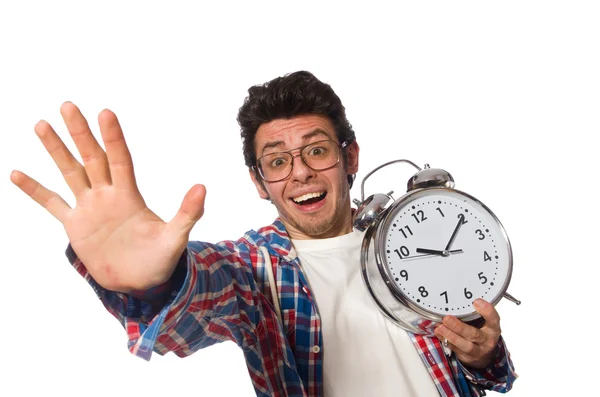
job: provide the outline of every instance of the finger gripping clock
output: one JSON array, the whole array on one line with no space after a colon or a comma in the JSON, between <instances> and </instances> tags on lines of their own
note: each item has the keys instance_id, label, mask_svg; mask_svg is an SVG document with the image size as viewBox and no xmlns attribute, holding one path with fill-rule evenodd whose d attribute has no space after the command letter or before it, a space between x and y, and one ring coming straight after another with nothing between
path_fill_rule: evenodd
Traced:
<instances>
[{"instance_id":1,"label":"finger gripping clock","mask_svg":"<svg viewBox=\"0 0 600 397\"><path fill-rule=\"evenodd\" d=\"M495 305L504 297L516 303L521 304L506 292L511 279L513 262L511 246L507 235L501 223L489 208L470 194L454 189L454 179L445 170L429 168L427 164L423 170L408 160L397 160L385 164L375 169L364 178L362 188L363 202L354 201L358 206L354 216L354 226L360 230L366 230L361 260L363 278L373 298L384 314L406 330L422 334L432 334L434 326L447 315L453 315L466 322L474 322L481 319L471 303L476 299L481 298ZM364 183L369 176L380 168L398 162L408 162L419 170L408 182L408 192L396 201L392 199L391 192L386 195L376 194L364 200Z\"/></svg>"}]
</instances>

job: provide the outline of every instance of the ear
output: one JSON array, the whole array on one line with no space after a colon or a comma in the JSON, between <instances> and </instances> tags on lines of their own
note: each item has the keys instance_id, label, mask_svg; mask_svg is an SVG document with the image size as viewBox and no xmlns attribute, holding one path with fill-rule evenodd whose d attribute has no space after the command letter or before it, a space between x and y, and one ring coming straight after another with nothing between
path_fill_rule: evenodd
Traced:
<instances>
[{"instance_id":1,"label":"ear","mask_svg":"<svg viewBox=\"0 0 600 397\"><path fill-rule=\"evenodd\" d=\"M257 177L255 171L250 168L249 169L249 173L252 180L257 190L260 197L261 198L267 200L269 199L269 195L264 185L264 182Z\"/></svg>"},{"instance_id":2,"label":"ear","mask_svg":"<svg viewBox=\"0 0 600 397\"><path fill-rule=\"evenodd\" d=\"M358 172L359 160L359 152L360 148L356 141L354 141L348 146L346 150L347 154L347 174L355 174Z\"/></svg>"}]
</instances>

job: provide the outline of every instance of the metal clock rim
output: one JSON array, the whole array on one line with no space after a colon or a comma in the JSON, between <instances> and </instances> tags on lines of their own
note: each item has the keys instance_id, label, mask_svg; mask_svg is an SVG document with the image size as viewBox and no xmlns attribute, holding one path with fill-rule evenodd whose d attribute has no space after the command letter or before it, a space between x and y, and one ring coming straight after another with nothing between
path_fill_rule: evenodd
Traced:
<instances>
[{"instance_id":1,"label":"metal clock rim","mask_svg":"<svg viewBox=\"0 0 600 397\"><path fill-rule=\"evenodd\" d=\"M410 301L397 287L393 281L388 267L381 254L385 250L383 234L389 227L395 210L400 207L415 195L424 191L430 192L435 191L447 191L460 194L474 201L490 214L499 227L503 238L507 245L508 253L508 272L507 277L500 290L500 292L490 303L494 306L501 300L509 285L512 277L513 263L513 257L511 244L505 229L500 221L489 207L473 196L458 189L443 187L427 187L413 190L404 195L397 200L389 207L383 213L380 221L372 225L374 229L375 259L378 268L388 288L395 298L408 307L416 313L428 319L438 322L442 320L445 315L436 314L420 307ZM456 316L463 321L470 321L482 317L476 312L469 315Z\"/></svg>"},{"instance_id":2,"label":"metal clock rim","mask_svg":"<svg viewBox=\"0 0 600 397\"><path fill-rule=\"evenodd\" d=\"M403 329L408 330L414 333L421 333L423 331L407 323L403 320L392 313L381 301L376 291L372 286L367 266L369 253L369 249L372 240L375 245L374 236L376 228L376 225L380 222L376 221L373 227L367 229L361 245L361 269L362 277L371 297L383 314ZM388 284L389 280L384 279L384 283ZM376 249L375 251L375 255L377 255Z\"/></svg>"}]
</instances>

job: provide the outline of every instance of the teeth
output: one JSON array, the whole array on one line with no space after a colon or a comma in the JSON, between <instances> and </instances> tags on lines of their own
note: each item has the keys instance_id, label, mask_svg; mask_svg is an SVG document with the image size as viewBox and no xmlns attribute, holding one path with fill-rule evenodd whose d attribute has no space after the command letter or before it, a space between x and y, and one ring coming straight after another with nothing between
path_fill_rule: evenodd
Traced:
<instances>
[{"instance_id":1,"label":"teeth","mask_svg":"<svg viewBox=\"0 0 600 397\"><path fill-rule=\"evenodd\" d=\"M308 193L298 197L293 198L293 201L297 203L298 203L314 198L322 196L325 193L323 192L316 192L314 193Z\"/></svg>"}]
</instances>

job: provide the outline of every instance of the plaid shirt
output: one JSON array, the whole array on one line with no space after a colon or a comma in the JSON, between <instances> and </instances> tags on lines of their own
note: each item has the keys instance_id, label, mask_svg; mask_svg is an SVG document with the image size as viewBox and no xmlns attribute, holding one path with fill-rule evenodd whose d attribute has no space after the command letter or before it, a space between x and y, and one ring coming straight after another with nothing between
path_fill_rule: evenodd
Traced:
<instances>
[{"instance_id":1,"label":"plaid shirt","mask_svg":"<svg viewBox=\"0 0 600 397\"><path fill-rule=\"evenodd\" d=\"M215 244L191 241L169 283L151 290L127 295L105 290L93 280L69 245L66 254L74 267L91 285L109 312L119 320L127 331L130 352L148 361L154 351L162 355L170 351L181 357L187 356L200 349L222 341L233 341L243 350L248 368L257 396L264 397L316 397L322 395L323 366L322 358L326 348L322 345L321 320L307 280L283 224L278 218L272 225L248 233L238 241L225 241ZM454 356L446 357L438 339L409 334L441 396L479 396L483 388L504 393L509 390L517 376L502 338L499 342L495 360L487 369L480 371L468 370L459 363ZM259 247L266 247L269 254L280 304L281 322L274 308L265 265L267 261Z\"/></svg>"}]
</instances>

